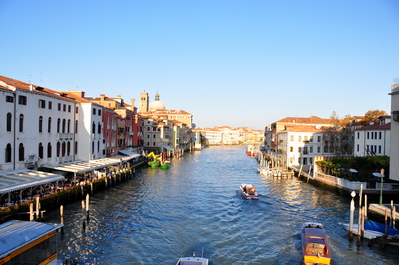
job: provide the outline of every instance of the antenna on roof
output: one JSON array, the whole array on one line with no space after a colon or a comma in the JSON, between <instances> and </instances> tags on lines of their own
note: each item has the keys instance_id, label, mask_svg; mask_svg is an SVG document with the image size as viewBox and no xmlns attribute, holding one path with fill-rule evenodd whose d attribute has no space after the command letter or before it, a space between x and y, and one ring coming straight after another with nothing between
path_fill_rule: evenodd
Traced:
<instances>
[{"instance_id":1,"label":"antenna on roof","mask_svg":"<svg viewBox=\"0 0 399 265\"><path fill-rule=\"evenodd\" d=\"M40 81L39 79L40 83L40 86L42 86L41 82L43 82L42 77L42 72L41 71L37 71L40 73Z\"/></svg>"}]
</instances>

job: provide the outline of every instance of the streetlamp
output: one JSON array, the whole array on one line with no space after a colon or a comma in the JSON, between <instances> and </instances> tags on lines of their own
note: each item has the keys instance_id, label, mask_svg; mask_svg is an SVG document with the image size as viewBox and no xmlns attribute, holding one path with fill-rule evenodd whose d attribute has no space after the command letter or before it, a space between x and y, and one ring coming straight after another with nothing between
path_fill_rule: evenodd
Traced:
<instances>
[{"instance_id":1,"label":"streetlamp","mask_svg":"<svg viewBox=\"0 0 399 265\"><path fill-rule=\"evenodd\" d=\"M382 205L382 193L383 181L385 169L384 171L383 167L380 171L380 173L373 173L374 176L381 178L380 191L380 198L379 205Z\"/></svg>"}]
</instances>

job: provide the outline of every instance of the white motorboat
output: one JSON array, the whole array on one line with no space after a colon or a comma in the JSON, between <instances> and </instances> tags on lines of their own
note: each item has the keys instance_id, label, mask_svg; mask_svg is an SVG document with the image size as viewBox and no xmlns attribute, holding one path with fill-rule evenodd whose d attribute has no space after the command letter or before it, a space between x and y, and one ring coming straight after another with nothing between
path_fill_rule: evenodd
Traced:
<instances>
[{"instance_id":1,"label":"white motorboat","mask_svg":"<svg viewBox=\"0 0 399 265\"><path fill-rule=\"evenodd\" d=\"M254 186L250 184L241 184L240 187L240 192L244 197L246 199L259 199L259 197Z\"/></svg>"},{"instance_id":2,"label":"white motorboat","mask_svg":"<svg viewBox=\"0 0 399 265\"><path fill-rule=\"evenodd\" d=\"M363 237L367 239L373 239L379 237L384 236L384 233L383 233L377 231L365 229ZM353 224L353 226L352 231L354 235L358 235L358 226L357 224ZM349 231L349 224L339 223L342 226L348 231Z\"/></svg>"},{"instance_id":3,"label":"white motorboat","mask_svg":"<svg viewBox=\"0 0 399 265\"><path fill-rule=\"evenodd\" d=\"M184 257L180 258L176 264L177 265L208 265L209 260L203 257L196 257L195 252L194 252L192 257Z\"/></svg>"}]
</instances>

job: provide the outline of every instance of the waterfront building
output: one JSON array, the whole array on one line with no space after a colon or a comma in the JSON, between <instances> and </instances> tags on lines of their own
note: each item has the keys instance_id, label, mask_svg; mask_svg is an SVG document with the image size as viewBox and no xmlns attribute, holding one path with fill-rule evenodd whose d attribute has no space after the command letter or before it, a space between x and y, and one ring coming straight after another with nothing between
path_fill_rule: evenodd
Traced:
<instances>
[{"instance_id":1,"label":"waterfront building","mask_svg":"<svg viewBox=\"0 0 399 265\"><path fill-rule=\"evenodd\" d=\"M143 148L149 153L151 152L160 153L164 152L166 150L171 151L173 147L172 148L173 138L173 122L169 120L158 119L151 117L143 117L143 138L144 144Z\"/></svg>"},{"instance_id":2,"label":"waterfront building","mask_svg":"<svg viewBox=\"0 0 399 265\"><path fill-rule=\"evenodd\" d=\"M287 166L308 165L312 165L314 161L314 156L330 156L334 154L334 148L324 142L326 131L315 126L307 125L297 125L295 126L288 126L277 134L278 144L277 150L284 159Z\"/></svg>"},{"instance_id":3,"label":"waterfront building","mask_svg":"<svg viewBox=\"0 0 399 265\"><path fill-rule=\"evenodd\" d=\"M103 125L104 145L104 155L107 157L111 157L117 155L117 120L118 116L116 112L113 110L108 108L104 108L103 112L103 116L102 118L104 126Z\"/></svg>"},{"instance_id":4,"label":"waterfront building","mask_svg":"<svg viewBox=\"0 0 399 265\"><path fill-rule=\"evenodd\" d=\"M391 138L390 145L391 143L390 158L390 179L393 180L399 181L399 141L396 139L399 139L399 80L394 81L391 87L391 93L389 94L391 97L391 112L392 116L391 131Z\"/></svg>"},{"instance_id":5,"label":"waterfront building","mask_svg":"<svg viewBox=\"0 0 399 265\"><path fill-rule=\"evenodd\" d=\"M75 120L75 160L79 160L88 161L88 160L104 158L105 156L104 147L103 128L102 113L103 115L104 106L94 103L85 97L85 92L81 91L64 91L66 92L60 92L72 98L77 102L76 107ZM64 161L58 160L59 163L68 162L72 161Z\"/></svg>"},{"instance_id":6,"label":"waterfront building","mask_svg":"<svg viewBox=\"0 0 399 265\"><path fill-rule=\"evenodd\" d=\"M28 168L35 169L45 164L73 161L75 158L78 140L74 131L76 120L76 101L67 94L2 76L0 77L0 98L1 105L0 112L0 116L3 117L0 121L0 138L3 152L0 152L0 171L24 169Z\"/></svg>"},{"instance_id":7,"label":"waterfront building","mask_svg":"<svg viewBox=\"0 0 399 265\"><path fill-rule=\"evenodd\" d=\"M365 126L355 129L354 146L354 156L380 155L390 156L391 134L391 116L380 116L380 124L374 124Z\"/></svg>"},{"instance_id":8,"label":"waterfront building","mask_svg":"<svg viewBox=\"0 0 399 265\"><path fill-rule=\"evenodd\" d=\"M314 126L320 128L324 127L328 128L333 126L333 119L326 119L320 118L316 116L312 116L307 118L301 117L287 117L271 124L265 127L265 145L269 147L270 149L274 150L278 149L278 140L277 136L280 131L284 131L288 125L289 126L303 125Z\"/></svg>"}]
</instances>

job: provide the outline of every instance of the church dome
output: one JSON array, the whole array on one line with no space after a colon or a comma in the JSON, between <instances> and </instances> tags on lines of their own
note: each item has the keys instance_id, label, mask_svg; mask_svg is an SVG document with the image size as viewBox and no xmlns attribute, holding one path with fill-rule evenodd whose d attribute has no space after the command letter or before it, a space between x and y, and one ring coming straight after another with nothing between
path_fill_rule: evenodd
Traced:
<instances>
[{"instance_id":1,"label":"church dome","mask_svg":"<svg viewBox=\"0 0 399 265\"><path fill-rule=\"evenodd\" d=\"M149 107L149 111L165 110L165 106L163 102L159 100L159 96L160 97L158 93L155 95L155 99L154 101L150 103Z\"/></svg>"}]
</instances>

